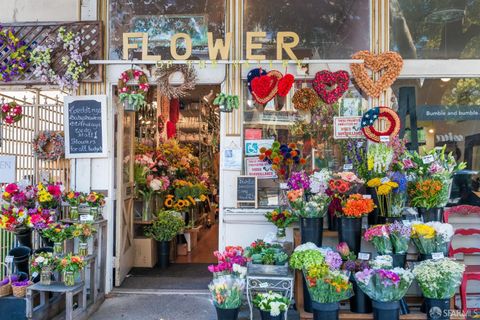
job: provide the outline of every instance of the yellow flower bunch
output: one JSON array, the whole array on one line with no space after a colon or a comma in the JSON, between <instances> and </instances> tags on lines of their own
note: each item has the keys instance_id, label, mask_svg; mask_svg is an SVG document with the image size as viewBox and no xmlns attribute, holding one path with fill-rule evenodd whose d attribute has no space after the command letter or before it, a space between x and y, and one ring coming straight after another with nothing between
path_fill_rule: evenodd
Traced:
<instances>
[{"instance_id":1,"label":"yellow flower bunch","mask_svg":"<svg viewBox=\"0 0 480 320\"><path fill-rule=\"evenodd\" d=\"M367 186L373 188L379 187L382 183L380 178L374 178L370 179L367 183Z\"/></svg>"},{"instance_id":2,"label":"yellow flower bunch","mask_svg":"<svg viewBox=\"0 0 480 320\"><path fill-rule=\"evenodd\" d=\"M435 237L436 233L435 229L433 227L423 224L413 224L411 229L412 231L412 237L413 237L417 238L422 237L426 239L431 239Z\"/></svg>"},{"instance_id":3,"label":"yellow flower bunch","mask_svg":"<svg viewBox=\"0 0 480 320\"><path fill-rule=\"evenodd\" d=\"M307 271L307 277L315 279L320 279L324 277L329 271L328 265L324 263L320 263L316 264L310 265Z\"/></svg>"},{"instance_id":4,"label":"yellow flower bunch","mask_svg":"<svg viewBox=\"0 0 480 320\"><path fill-rule=\"evenodd\" d=\"M367 184L368 187L375 188L378 195L388 195L392 190L397 188L399 187L398 183L392 181L388 179L385 179L388 181L383 181L383 179L377 178L373 178L368 181Z\"/></svg>"}]
</instances>

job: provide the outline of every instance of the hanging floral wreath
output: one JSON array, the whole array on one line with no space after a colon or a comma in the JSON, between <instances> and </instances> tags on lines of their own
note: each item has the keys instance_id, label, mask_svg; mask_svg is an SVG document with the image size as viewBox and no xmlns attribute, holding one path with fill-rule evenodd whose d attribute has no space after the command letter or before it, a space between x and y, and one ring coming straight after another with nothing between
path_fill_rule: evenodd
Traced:
<instances>
[{"instance_id":1,"label":"hanging floral wreath","mask_svg":"<svg viewBox=\"0 0 480 320\"><path fill-rule=\"evenodd\" d=\"M309 88L303 88L296 91L292 99L292 103L294 104L295 109L299 110L303 110L306 111L314 109L318 104L319 103L319 99L317 94L313 89Z\"/></svg>"},{"instance_id":2,"label":"hanging floral wreath","mask_svg":"<svg viewBox=\"0 0 480 320\"><path fill-rule=\"evenodd\" d=\"M20 40L15 34L14 30L11 28L5 29L0 25L0 48L4 47L8 50L9 54L6 59L2 60L0 63L0 81L8 82L11 81L13 76L19 75L24 73L26 68L26 63L28 59L28 46L26 46L24 41Z\"/></svg>"},{"instance_id":3,"label":"hanging floral wreath","mask_svg":"<svg viewBox=\"0 0 480 320\"><path fill-rule=\"evenodd\" d=\"M180 98L186 96L188 91L192 90L195 88L197 77L195 70L191 67L184 65L171 65L173 66L161 67L156 69L155 74L157 77L157 82L159 86L161 93L170 99L176 98ZM175 86L171 85L169 81L170 76L175 72L179 72L183 74L184 81L181 85Z\"/></svg>"},{"instance_id":4,"label":"hanging floral wreath","mask_svg":"<svg viewBox=\"0 0 480 320\"><path fill-rule=\"evenodd\" d=\"M127 102L133 106L135 110L146 104L145 99L146 95L149 89L148 78L143 71L134 69L130 69L123 72L120 77L118 81L118 85L119 95L120 101ZM128 85L128 83L133 80L137 81L139 85Z\"/></svg>"},{"instance_id":5,"label":"hanging floral wreath","mask_svg":"<svg viewBox=\"0 0 480 320\"><path fill-rule=\"evenodd\" d=\"M11 103L6 103L1 106L0 120L1 119L3 119L5 123L10 124L16 123L16 122L20 121L23 115L22 112L22 107L16 103L14 102L9 102Z\"/></svg>"},{"instance_id":6,"label":"hanging floral wreath","mask_svg":"<svg viewBox=\"0 0 480 320\"><path fill-rule=\"evenodd\" d=\"M58 31L56 38L51 40L45 45L38 46L31 52L31 61L34 67L34 75L41 78L44 81L57 84L61 90L65 89L70 91L78 88L80 78L86 71L89 63L85 61L84 53L81 52L81 45L83 41L83 37L79 33L67 32L65 28L61 27ZM61 55L61 64L67 68L63 75L57 74L53 67L54 56Z\"/></svg>"},{"instance_id":7,"label":"hanging floral wreath","mask_svg":"<svg viewBox=\"0 0 480 320\"><path fill-rule=\"evenodd\" d=\"M65 145L63 133L59 132L51 131L41 131L33 138L33 153L36 158L43 160L56 160L60 158L64 157L65 151Z\"/></svg>"},{"instance_id":8,"label":"hanging floral wreath","mask_svg":"<svg viewBox=\"0 0 480 320\"><path fill-rule=\"evenodd\" d=\"M365 136L370 140L377 143L381 141L381 136L387 136L392 137L398 135L400 129L401 123L400 119L398 115L395 111L390 108L381 106L373 108L364 113L362 117L361 124L361 128ZM385 131L378 131L374 126L375 122L379 119L385 119L387 122Z\"/></svg>"},{"instance_id":9,"label":"hanging floral wreath","mask_svg":"<svg viewBox=\"0 0 480 320\"><path fill-rule=\"evenodd\" d=\"M335 72L331 72L327 70L324 70L317 72L313 81L313 87L322 100L327 104L333 104L338 101L347 90L350 80L349 74L347 71L341 70Z\"/></svg>"}]
</instances>

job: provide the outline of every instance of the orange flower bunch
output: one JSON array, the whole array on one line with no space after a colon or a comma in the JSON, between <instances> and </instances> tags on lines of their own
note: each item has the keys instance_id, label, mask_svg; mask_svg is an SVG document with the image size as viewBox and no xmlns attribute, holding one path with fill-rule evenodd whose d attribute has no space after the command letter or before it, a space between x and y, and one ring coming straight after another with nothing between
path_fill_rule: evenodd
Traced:
<instances>
[{"instance_id":1,"label":"orange flower bunch","mask_svg":"<svg viewBox=\"0 0 480 320\"><path fill-rule=\"evenodd\" d=\"M449 196L448 192L448 188L443 184L441 180L437 179L423 179L418 181L413 184L409 185L408 190L409 195L410 199L410 205L414 207L428 208L432 208L440 206Z\"/></svg>"},{"instance_id":2,"label":"orange flower bunch","mask_svg":"<svg viewBox=\"0 0 480 320\"><path fill-rule=\"evenodd\" d=\"M287 194L288 199L290 202L294 202L303 197L303 189L300 189L296 190L290 190Z\"/></svg>"},{"instance_id":3,"label":"orange flower bunch","mask_svg":"<svg viewBox=\"0 0 480 320\"><path fill-rule=\"evenodd\" d=\"M364 198L361 194L351 194L346 201L343 206L343 216L351 218L359 218L373 211L375 207L373 200Z\"/></svg>"}]
</instances>

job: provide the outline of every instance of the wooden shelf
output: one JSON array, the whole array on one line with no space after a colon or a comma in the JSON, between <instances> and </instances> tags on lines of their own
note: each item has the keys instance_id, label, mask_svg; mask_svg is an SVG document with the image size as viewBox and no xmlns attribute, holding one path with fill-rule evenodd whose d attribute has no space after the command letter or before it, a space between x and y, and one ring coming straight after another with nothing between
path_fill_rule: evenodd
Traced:
<instances>
[{"instance_id":1,"label":"wooden shelf","mask_svg":"<svg viewBox=\"0 0 480 320\"><path fill-rule=\"evenodd\" d=\"M339 319L346 320L368 320L373 319L373 313L365 314L353 313L347 310L340 310L339 315ZM411 313L403 315L399 315L401 320L427 320L427 315L419 311L412 311ZM299 310L300 318L302 320L306 320L313 319L313 313L306 312L302 309L303 310ZM457 320L464 319L460 315L456 316L457 315L452 315L451 320Z\"/></svg>"}]
</instances>

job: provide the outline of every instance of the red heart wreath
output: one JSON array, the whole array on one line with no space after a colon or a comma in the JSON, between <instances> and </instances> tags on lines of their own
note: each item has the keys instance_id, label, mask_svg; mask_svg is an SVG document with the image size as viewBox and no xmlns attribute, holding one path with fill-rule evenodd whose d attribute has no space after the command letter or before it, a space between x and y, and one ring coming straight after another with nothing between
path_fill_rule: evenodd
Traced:
<instances>
[{"instance_id":1,"label":"red heart wreath","mask_svg":"<svg viewBox=\"0 0 480 320\"><path fill-rule=\"evenodd\" d=\"M265 104L274 98L277 93L278 89L278 81L282 78L282 74L276 70L272 70L265 75L254 78L251 82L252 91L252 95L257 102L261 104Z\"/></svg>"},{"instance_id":2,"label":"red heart wreath","mask_svg":"<svg viewBox=\"0 0 480 320\"><path fill-rule=\"evenodd\" d=\"M398 135L401 126L401 122L398 115L395 111L390 108L381 106L382 107L376 107L369 110L362 116L361 124L361 128L365 136L370 140L377 143L381 141L381 136L387 136L392 137ZM378 119L385 119L387 122L386 129L382 131L377 130L374 126Z\"/></svg>"},{"instance_id":3,"label":"red heart wreath","mask_svg":"<svg viewBox=\"0 0 480 320\"><path fill-rule=\"evenodd\" d=\"M279 80L278 85L278 95L282 97L285 97L293 86L295 80L293 75L291 74L286 74Z\"/></svg>"},{"instance_id":4,"label":"red heart wreath","mask_svg":"<svg viewBox=\"0 0 480 320\"><path fill-rule=\"evenodd\" d=\"M348 71L341 70L336 72L331 72L327 70L323 70L316 73L315 77L313 81L313 87L317 93L324 102L328 104L333 104L339 100L348 88L349 83L350 79ZM327 87L335 87L331 89Z\"/></svg>"}]
</instances>

